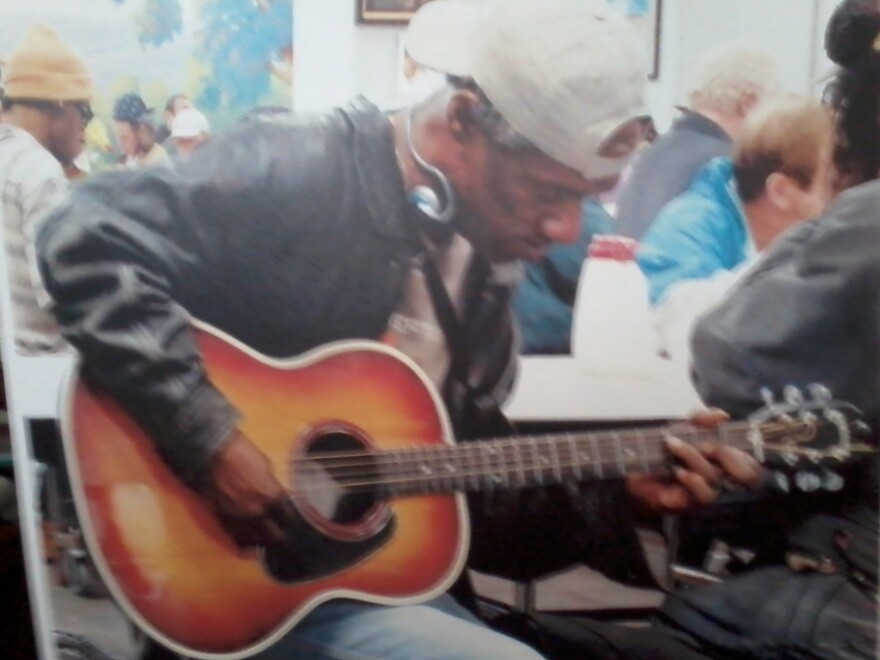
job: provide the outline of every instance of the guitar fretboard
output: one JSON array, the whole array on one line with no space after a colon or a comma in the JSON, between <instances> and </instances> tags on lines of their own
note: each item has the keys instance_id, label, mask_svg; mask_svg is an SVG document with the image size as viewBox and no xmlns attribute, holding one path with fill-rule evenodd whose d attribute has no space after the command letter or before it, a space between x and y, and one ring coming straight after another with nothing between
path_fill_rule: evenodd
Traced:
<instances>
[{"instance_id":1,"label":"guitar fretboard","mask_svg":"<svg viewBox=\"0 0 880 660\"><path fill-rule=\"evenodd\" d=\"M521 488L620 477L636 472L663 473L671 468L670 456L664 440L671 435L690 445L709 440L749 450L754 444L749 437L750 425L732 423L713 431L702 430L638 429L513 438L464 443L458 445L377 452L326 454L312 458L333 481L351 491L365 489L378 490L390 496L401 496L451 492Z\"/></svg>"}]
</instances>

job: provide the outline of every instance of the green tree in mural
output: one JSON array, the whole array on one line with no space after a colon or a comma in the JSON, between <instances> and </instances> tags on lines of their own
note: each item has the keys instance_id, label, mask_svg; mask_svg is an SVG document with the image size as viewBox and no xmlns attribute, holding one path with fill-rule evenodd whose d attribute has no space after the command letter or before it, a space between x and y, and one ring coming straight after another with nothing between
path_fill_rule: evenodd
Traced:
<instances>
[{"instance_id":1,"label":"green tree in mural","mask_svg":"<svg viewBox=\"0 0 880 660\"><path fill-rule=\"evenodd\" d=\"M182 31L182 11L180 0L143 0L140 10L134 17L139 43L143 46L158 46L171 41ZM124 4L127 0L111 0L116 4Z\"/></svg>"},{"instance_id":2,"label":"green tree in mural","mask_svg":"<svg viewBox=\"0 0 880 660\"><path fill-rule=\"evenodd\" d=\"M269 90L273 74L289 82L293 53L292 37L293 15L293 0L184 0L196 4L198 20L196 56L210 68L204 86L196 101L204 109L213 111L222 108L246 108L258 103ZM159 46L174 39L182 30L182 0L142 0L142 5L135 17L139 42L144 46ZM110 0L120 6L129 0Z\"/></svg>"},{"instance_id":3,"label":"green tree in mural","mask_svg":"<svg viewBox=\"0 0 880 660\"><path fill-rule=\"evenodd\" d=\"M198 32L197 54L209 64L212 75L199 100L200 104L209 109L223 105L235 107L248 107L257 103L269 91L272 74L279 59L292 57L293 0L204 0L201 11L201 26Z\"/></svg>"}]
</instances>

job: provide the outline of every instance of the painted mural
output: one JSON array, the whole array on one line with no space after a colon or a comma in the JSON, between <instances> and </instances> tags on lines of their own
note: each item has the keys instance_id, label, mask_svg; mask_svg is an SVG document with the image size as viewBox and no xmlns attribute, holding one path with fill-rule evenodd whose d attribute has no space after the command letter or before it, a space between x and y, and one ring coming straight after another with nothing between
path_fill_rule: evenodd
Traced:
<instances>
[{"instance_id":1,"label":"painted mural","mask_svg":"<svg viewBox=\"0 0 880 660\"><path fill-rule=\"evenodd\" d=\"M154 112L157 123L162 124L164 105L173 94L184 94L209 118L212 129L221 129L255 106L292 106L293 28L293 0L4 0L0 9L0 62L9 54L29 26L38 22L49 24L86 59L96 83L96 95L93 105L97 118L89 128L89 151L91 163L99 168L113 161L118 152L111 119L113 104L123 93L136 92Z\"/></svg>"}]
</instances>

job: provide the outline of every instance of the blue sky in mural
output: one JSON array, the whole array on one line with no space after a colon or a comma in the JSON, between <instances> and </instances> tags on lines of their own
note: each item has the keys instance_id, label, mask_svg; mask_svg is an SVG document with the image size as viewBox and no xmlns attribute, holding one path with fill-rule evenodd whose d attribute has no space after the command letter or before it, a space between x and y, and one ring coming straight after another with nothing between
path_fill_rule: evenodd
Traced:
<instances>
[{"instance_id":1,"label":"blue sky in mural","mask_svg":"<svg viewBox=\"0 0 880 660\"><path fill-rule=\"evenodd\" d=\"M222 122L255 105L266 104L290 105L291 90L289 78L292 56L292 0L1 0L0 5L0 58L6 57L28 27L35 22L44 22L53 26L63 38L83 54L95 79L98 95L95 105L99 112L108 111L114 97L126 91L139 91L151 106L160 107L170 94L182 91L201 101L204 110Z\"/></svg>"}]
</instances>

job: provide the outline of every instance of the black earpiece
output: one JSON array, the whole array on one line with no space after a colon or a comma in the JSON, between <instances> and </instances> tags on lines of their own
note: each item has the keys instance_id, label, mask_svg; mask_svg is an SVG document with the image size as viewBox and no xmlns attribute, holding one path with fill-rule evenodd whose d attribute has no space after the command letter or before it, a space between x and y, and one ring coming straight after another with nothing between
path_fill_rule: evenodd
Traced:
<instances>
[{"instance_id":1,"label":"black earpiece","mask_svg":"<svg viewBox=\"0 0 880 660\"><path fill-rule=\"evenodd\" d=\"M405 126L408 149L416 164L424 171L435 178L441 187L443 199L440 199L434 189L426 185L416 186L407 191L407 200L426 217L431 220L445 224L450 222L454 216L456 211L454 192L446 176L437 168L427 162L417 153L412 140L411 115L411 109L405 116Z\"/></svg>"}]
</instances>

